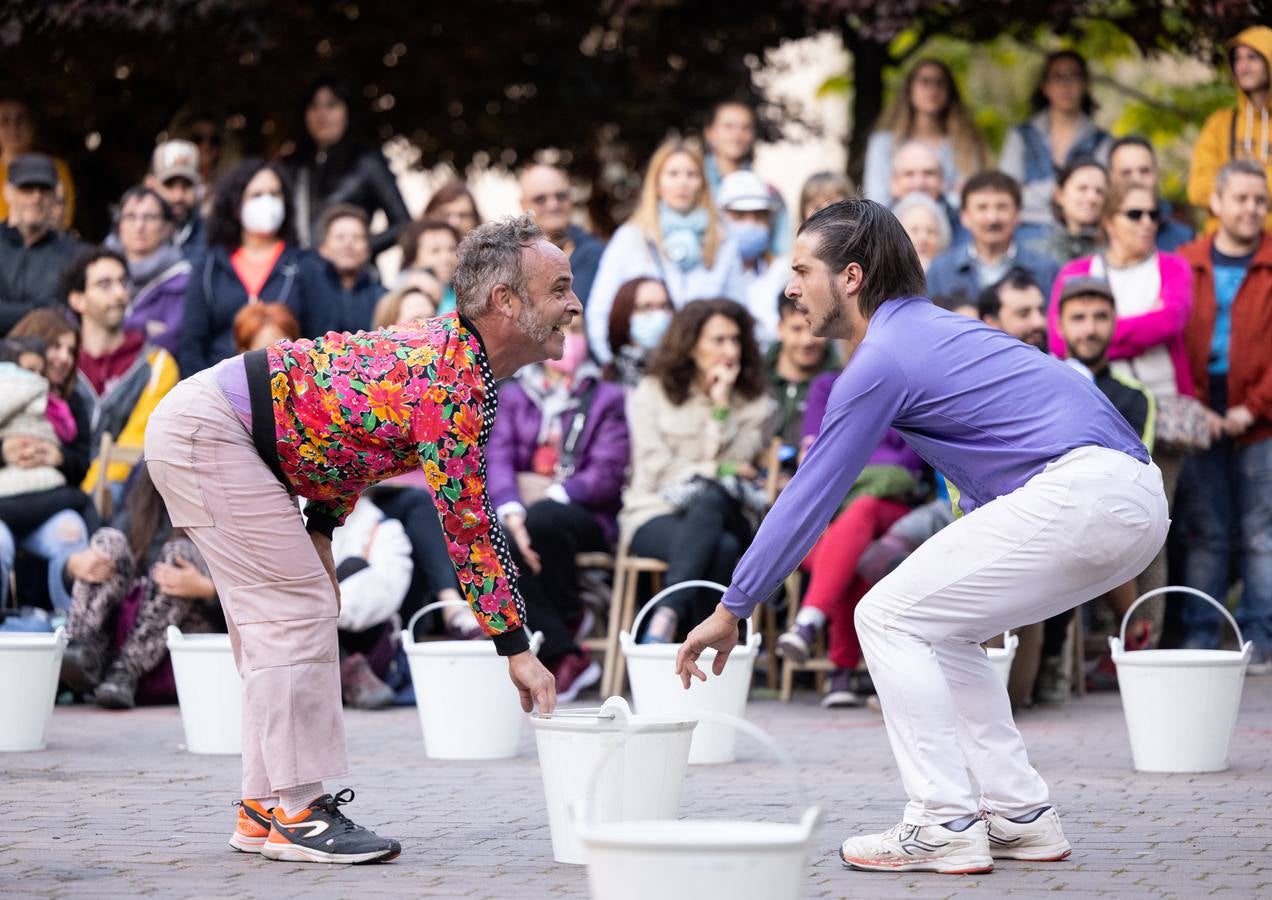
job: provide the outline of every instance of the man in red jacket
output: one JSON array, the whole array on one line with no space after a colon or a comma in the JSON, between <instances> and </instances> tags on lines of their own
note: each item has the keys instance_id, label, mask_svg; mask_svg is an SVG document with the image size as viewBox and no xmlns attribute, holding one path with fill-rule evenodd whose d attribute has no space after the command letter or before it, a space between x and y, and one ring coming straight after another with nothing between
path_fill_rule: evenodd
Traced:
<instances>
[{"instance_id":1,"label":"man in red jacket","mask_svg":"<svg viewBox=\"0 0 1272 900\"><path fill-rule=\"evenodd\" d=\"M1243 592L1236 614L1245 637L1256 645L1249 672L1256 675L1272 671L1272 235L1263 229L1269 206L1269 188L1263 168L1250 160L1235 160L1220 169L1209 205L1220 226L1215 234L1187 244L1178 250L1193 268L1193 305L1185 336L1197 396L1208 405L1213 442L1211 449L1187 460L1181 482L1179 513L1187 538L1186 583L1222 600L1226 594L1232 553L1238 554ZM1198 603L1183 608L1186 647L1216 647L1219 621L1216 613Z\"/></svg>"}]
</instances>

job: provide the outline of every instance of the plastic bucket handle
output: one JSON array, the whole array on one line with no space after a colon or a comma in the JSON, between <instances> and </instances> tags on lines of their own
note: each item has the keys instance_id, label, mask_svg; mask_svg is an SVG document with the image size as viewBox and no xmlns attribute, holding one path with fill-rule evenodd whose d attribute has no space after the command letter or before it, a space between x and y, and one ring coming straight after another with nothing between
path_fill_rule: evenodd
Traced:
<instances>
[{"instance_id":1,"label":"plastic bucket handle","mask_svg":"<svg viewBox=\"0 0 1272 900\"><path fill-rule=\"evenodd\" d=\"M1185 586L1165 586L1148 592L1139 597L1131 606L1124 615L1120 631L1120 638L1121 646L1125 651L1126 643L1126 628L1135 609L1143 602L1153 597L1170 593L1183 593L1193 595L1206 601L1218 609L1231 626L1236 634L1238 647L1244 646L1243 635L1236 621L1226 608L1212 597L1204 592L1194 588Z\"/></svg>"},{"instance_id":2,"label":"plastic bucket handle","mask_svg":"<svg viewBox=\"0 0 1272 900\"><path fill-rule=\"evenodd\" d=\"M441 600L426 605L412 615L406 626L405 631L411 638L413 644L415 641L414 628L419 619L429 612L444 607L463 607L471 610L470 604L462 600ZM543 638L541 632L532 632L530 636L531 652L537 656L539 648L542 644ZM526 627L524 622L522 628Z\"/></svg>"},{"instance_id":3,"label":"plastic bucket handle","mask_svg":"<svg viewBox=\"0 0 1272 900\"><path fill-rule=\"evenodd\" d=\"M694 588L707 588L719 591L723 596L727 591L727 587L716 582L702 579L693 579L684 581L665 587L651 598L640 610L635 617L631 627L630 633L634 638L639 632L639 627L647 613L667 596L679 590ZM754 624L749 617L745 621L747 625L747 636L743 643L754 633Z\"/></svg>"},{"instance_id":4,"label":"plastic bucket handle","mask_svg":"<svg viewBox=\"0 0 1272 900\"><path fill-rule=\"evenodd\" d=\"M791 755L770 735L758 726L744 719L727 714L709 711L695 711L694 716L700 720L726 726L750 735L791 772L796 791L798 805L806 808L799 823L809 835L820 814L820 807L809 805L805 784ZM599 793L597 789L600 776L610 758L616 751L624 746L624 742L617 742L602 754L589 777L582 813L582 825L590 827L595 825ZM628 725L620 734L638 734L646 730L642 725Z\"/></svg>"}]
</instances>

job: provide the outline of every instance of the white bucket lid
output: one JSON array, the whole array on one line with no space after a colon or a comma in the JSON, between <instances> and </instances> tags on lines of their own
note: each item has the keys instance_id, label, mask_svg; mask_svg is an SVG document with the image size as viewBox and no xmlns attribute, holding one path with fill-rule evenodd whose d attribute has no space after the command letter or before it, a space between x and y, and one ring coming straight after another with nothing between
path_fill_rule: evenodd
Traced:
<instances>
[{"instance_id":1,"label":"white bucket lid","mask_svg":"<svg viewBox=\"0 0 1272 900\"><path fill-rule=\"evenodd\" d=\"M698 719L661 715L634 715L624 698L616 696L607 699L601 708L561 710L547 716L536 713L530 716L531 723L536 730L571 733L603 733L636 730L649 733L678 732L692 730L698 723Z\"/></svg>"}]
</instances>

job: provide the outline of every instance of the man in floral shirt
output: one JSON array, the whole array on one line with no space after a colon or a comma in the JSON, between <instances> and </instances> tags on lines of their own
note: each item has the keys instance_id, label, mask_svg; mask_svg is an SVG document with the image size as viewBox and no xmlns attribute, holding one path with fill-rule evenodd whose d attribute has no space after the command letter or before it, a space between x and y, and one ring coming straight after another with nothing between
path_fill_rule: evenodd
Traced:
<instances>
[{"instance_id":1,"label":"man in floral shirt","mask_svg":"<svg viewBox=\"0 0 1272 900\"><path fill-rule=\"evenodd\" d=\"M496 382L529 363L563 355L563 328L582 311L566 256L545 238L530 216L486 224L465 238L456 275L457 313L383 330L282 343L229 360L179 384L152 414L146 438L146 460L175 527L182 527L204 555L222 601L243 686L243 786L232 847L272 859L343 863L382 861L398 856L401 845L354 824L338 810L353 793L324 794L323 781L347 775L335 629L340 597L329 537L367 486L421 467L430 484L462 590L500 655L505 656L524 708L550 712L555 705L554 678L529 651L514 565L486 495L484 451L497 409ZM296 495L307 500L303 520L296 510Z\"/></svg>"}]
</instances>

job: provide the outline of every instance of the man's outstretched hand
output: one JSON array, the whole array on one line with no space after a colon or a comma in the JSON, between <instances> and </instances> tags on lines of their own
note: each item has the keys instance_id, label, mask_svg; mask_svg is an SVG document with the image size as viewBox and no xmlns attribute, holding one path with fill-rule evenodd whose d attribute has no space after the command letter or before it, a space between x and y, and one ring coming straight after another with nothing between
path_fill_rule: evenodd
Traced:
<instances>
[{"instance_id":1,"label":"man's outstretched hand","mask_svg":"<svg viewBox=\"0 0 1272 900\"><path fill-rule=\"evenodd\" d=\"M540 714L548 715L554 712L556 701L555 679L531 651L527 650L512 656L508 657L509 676L518 689L523 710L529 714L536 706Z\"/></svg>"},{"instance_id":2,"label":"man's outstretched hand","mask_svg":"<svg viewBox=\"0 0 1272 900\"><path fill-rule=\"evenodd\" d=\"M737 644L739 618L722 605L718 605L713 613L690 632L677 654L675 672L680 678L685 689L689 689L691 676L705 682L706 676L696 664L703 651L708 648L714 649L716 653L712 669L715 676L721 675L731 652Z\"/></svg>"}]
</instances>

